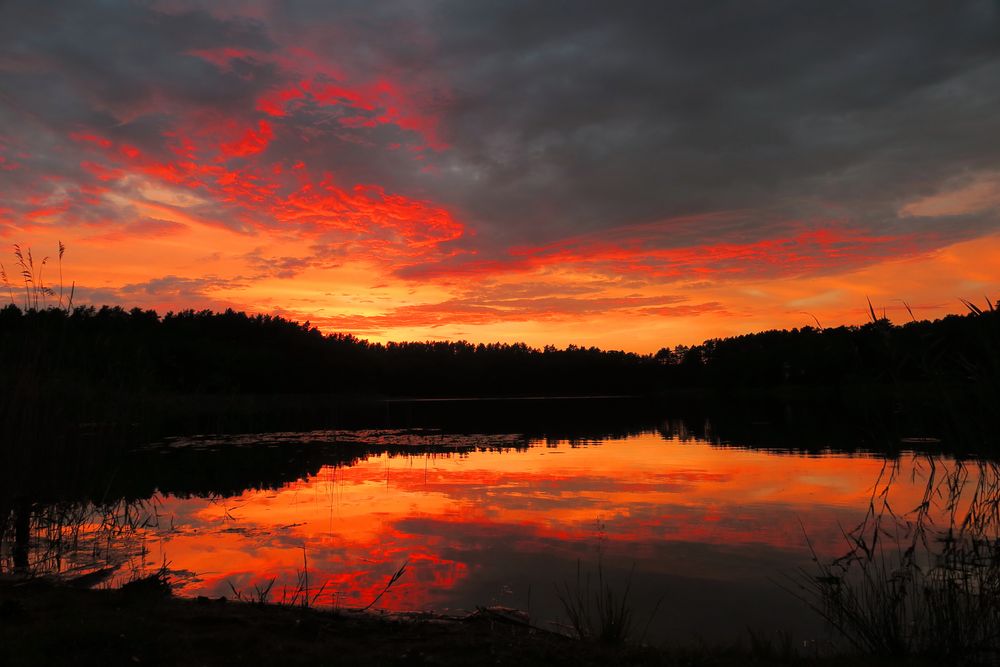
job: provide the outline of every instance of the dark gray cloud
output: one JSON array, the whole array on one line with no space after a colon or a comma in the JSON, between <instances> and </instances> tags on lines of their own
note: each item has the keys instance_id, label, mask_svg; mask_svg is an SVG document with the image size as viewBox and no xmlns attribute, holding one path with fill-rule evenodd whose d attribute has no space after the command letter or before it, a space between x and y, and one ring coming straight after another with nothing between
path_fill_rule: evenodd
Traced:
<instances>
[{"instance_id":1,"label":"dark gray cloud","mask_svg":"<svg viewBox=\"0 0 1000 667\"><path fill-rule=\"evenodd\" d=\"M191 2L180 0L155 3L5 3L0 9L0 155L23 166L0 174L0 193L15 215L28 215L46 198L69 193L75 222L133 224L131 215L86 198L86 188L100 180L82 166L96 147L67 139L69 133L93 130L121 145L137 146L146 160L177 161L168 146L171 132L232 122L256 128L261 95L310 82L312 91L286 104L266 147L257 156L230 156L226 166L304 161L315 179L329 173L340 188L365 183L444 206L474 232L444 245L477 252L469 261L507 261L511 246L540 246L584 234L618 243L623 230L646 224L646 241L664 249L716 242L749 243L784 234L792 220L799 228L837 223L872 234L915 237L912 248L924 249L1000 229L995 205L973 215L900 216L899 208L961 177L1000 172L1000 15L997 2L746 1L633 3L500 1L492 2ZM203 205L198 212L237 229L284 226L272 208L253 203L246 188ZM315 92L327 83L352 87L358 96L330 105ZM704 218L697 225L676 218L728 211L739 214ZM288 196L295 188L287 180L267 197ZM426 266L403 268L400 275L424 274Z\"/></svg>"},{"instance_id":2,"label":"dark gray cloud","mask_svg":"<svg viewBox=\"0 0 1000 667\"><path fill-rule=\"evenodd\" d=\"M136 304L147 304L152 301L163 305L161 312L169 310L177 311L191 308L198 309L210 309L220 311L236 305L227 299L218 297L218 291L229 291L243 289L246 285L237 281L210 276L199 278L189 278L169 275L138 283L132 283L117 287L74 286L74 305L122 305L133 308Z\"/></svg>"},{"instance_id":3,"label":"dark gray cloud","mask_svg":"<svg viewBox=\"0 0 1000 667\"><path fill-rule=\"evenodd\" d=\"M316 259L309 257L268 256L263 253L262 249L258 248L242 257L246 264L255 273L249 278L256 279L267 277L273 277L287 279L294 278L303 271L320 263Z\"/></svg>"},{"instance_id":4,"label":"dark gray cloud","mask_svg":"<svg viewBox=\"0 0 1000 667\"><path fill-rule=\"evenodd\" d=\"M648 3L609 13L602 4L544 5L547 17L538 15L537 4L499 3L493 16L475 4L463 11L441 11L442 52L453 57L457 101L444 124L455 149L456 194L476 217L493 220L505 238L565 235L565 227L589 230L715 210L750 209L771 214L748 216L744 227L725 230L737 238L759 238L769 218L813 216L849 218L869 228L896 228L895 207L916 191L925 191L957 171L997 169L1000 156L995 138L1000 127L1000 89L991 83L1000 75L1000 25L994 3L731 3ZM980 226L953 229L955 235L976 234ZM717 224L705 224L705 234L712 234Z\"/></svg>"}]
</instances>

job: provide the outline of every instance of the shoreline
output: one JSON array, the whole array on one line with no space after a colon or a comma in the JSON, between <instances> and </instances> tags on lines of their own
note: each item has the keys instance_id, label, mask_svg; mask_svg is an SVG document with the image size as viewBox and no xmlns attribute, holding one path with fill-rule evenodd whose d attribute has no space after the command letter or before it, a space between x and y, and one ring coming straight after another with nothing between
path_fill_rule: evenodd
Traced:
<instances>
[{"instance_id":1,"label":"shoreline","mask_svg":"<svg viewBox=\"0 0 1000 667\"><path fill-rule=\"evenodd\" d=\"M88 589L38 580L0 581L0 640L9 667L36 665L288 665L358 664L379 665L563 665L570 667L606 665L787 665L932 665L932 660L893 659L843 654L807 655L778 636L774 639L751 636L746 644L682 648L633 644L614 645L582 640L531 625L524 613L500 607L482 607L465 617L420 612L376 612L324 609L209 598L184 598L172 595L166 580L154 575L115 589Z\"/></svg>"}]
</instances>

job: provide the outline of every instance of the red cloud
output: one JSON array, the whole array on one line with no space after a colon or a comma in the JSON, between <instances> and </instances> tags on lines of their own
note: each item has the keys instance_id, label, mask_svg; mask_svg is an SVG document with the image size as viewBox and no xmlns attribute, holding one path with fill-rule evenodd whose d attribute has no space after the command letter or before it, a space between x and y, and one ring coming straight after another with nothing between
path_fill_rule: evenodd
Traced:
<instances>
[{"instance_id":1,"label":"red cloud","mask_svg":"<svg viewBox=\"0 0 1000 667\"><path fill-rule=\"evenodd\" d=\"M261 52L248 49L228 47L220 47L222 48L193 50L186 53L207 61L221 69L227 70L231 67L231 63L235 60L247 59L248 60L268 60L270 56Z\"/></svg>"},{"instance_id":2,"label":"red cloud","mask_svg":"<svg viewBox=\"0 0 1000 667\"><path fill-rule=\"evenodd\" d=\"M357 185L349 191L337 187L328 176L318 184L308 183L286 197L275 201L270 211L278 221L289 223L306 223L321 228L334 228L360 234L370 231L373 226L388 230L397 235L412 248L431 246L458 238L463 235L464 227L452 218L448 211L427 202L387 193L378 185Z\"/></svg>"},{"instance_id":3,"label":"red cloud","mask_svg":"<svg viewBox=\"0 0 1000 667\"><path fill-rule=\"evenodd\" d=\"M122 178L126 173L119 169L110 168L104 165L94 162L88 161L84 161L80 163L80 167L101 181L110 181Z\"/></svg>"},{"instance_id":4,"label":"red cloud","mask_svg":"<svg viewBox=\"0 0 1000 667\"><path fill-rule=\"evenodd\" d=\"M485 277L491 275L539 270L549 267L574 267L581 271L664 281L702 277L719 279L788 276L857 267L872 261L920 252L929 239L912 236L877 235L849 228L838 222L830 222L820 229L800 229L784 235L747 242L723 241L670 248L670 226L656 230L650 226L621 229L541 246L523 246L510 248L506 257L483 261L465 255L436 264L404 267L398 273L403 277L412 279Z\"/></svg>"},{"instance_id":5,"label":"red cloud","mask_svg":"<svg viewBox=\"0 0 1000 667\"><path fill-rule=\"evenodd\" d=\"M216 205L239 208L222 216L228 221L234 219L259 227L286 226L303 235L324 235L324 242L366 242L371 257L406 256L413 258L425 256L442 243L460 238L466 230L446 209L430 202L388 192L381 185L357 184L350 188L339 187L329 173L316 182L303 161L298 161L288 170L282 162L260 164L254 160L272 138L275 131L267 120L260 120L256 129L245 129L238 140L214 147L205 136L234 132L235 124L228 122L190 134L177 129L170 132L160 150L145 151L94 133L73 133L72 139L91 146L102 155L104 161L85 160L80 165L101 182L118 179L129 173L139 173L196 191L200 198L210 198ZM247 160L230 164L233 157ZM354 246L353 250L364 253L365 249Z\"/></svg>"},{"instance_id":6,"label":"red cloud","mask_svg":"<svg viewBox=\"0 0 1000 667\"><path fill-rule=\"evenodd\" d=\"M289 87L291 88L273 90L263 94L257 100L256 105L256 109L269 115L276 117L284 117L287 115L286 108L290 101L304 98L304 92L298 87Z\"/></svg>"},{"instance_id":7,"label":"red cloud","mask_svg":"<svg viewBox=\"0 0 1000 667\"><path fill-rule=\"evenodd\" d=\"M330 251L348 251L374 260L407 257L420 262L445 254L438 246L464 236L465 227L443 206L366 181L344 183L341 174L331 174L309 156L324 154L327 139L367 144L373 127L392 125L411 132L411 139L398 144L418 151L445 146L437 137L437 117L418 102L419 94L404 81L395 81L383 71L376 77L346 74L325 60L300 49L275 52L225 47L187 52L230 75L238 76L251 85L244 110L176 101L166 92L160 97L165 125L154 135L149 128L125 123L108 130L77 126L68 135L82 152L74 161L80 168L75 182L54 174L49 181L64 180L68 187L59 187L60 201L44 201L18 213L26 220L57 215L73 224L119 224L116 203L99 196L119 187L127 199L135 195L128 177L139 175L169 184L173 190L186 189L198 198L198 213L187 216L243 231L254 228L287 227ZM268 70L267 84L254 87L255 78L245 73L264 64ZM315 117L305 124L294 114L307 105ZM394 159L414 160L422 157L400 155ZM14 164L4 156L3 169Z\"/></svg>"},{"instance_id":8,"label":"red cloud","mask_svg":"<svg viewBox=\"0 0 1000 667\"><path fill-rule=\"evenodd\" d=\"M250 128L246 129L238 141L220 144L219 148L223 155L231 157L243 157L262 152L267 146L273 137L272 125L265 120L260 120L256 129Z\"/></svg>"},{"instance_id":9,"label":"red cloud","mask_svg":"<svg viewBox=\"0 0 1000 667\"><path fill-rule=\"evenodd\" d=\"M67 211L69 207L69 202L63 202L58 204L49 206L44 206L30 210L26 213L27 217L33 220L53 216L59 215Z\"/></svg>"},{"instance_id":10,"label":"red cloud","mask_svg":"<svg viewBox=\"0 0 1000 667\"><path fill-rule=\"evenodd\" d=\"M321 106L341 106L349 112L337 120L342 126L353 128L370 128L382 124L390 124L418 133L430 149L442 150L448 146L438 135L438 120L435 114L428 112L420 102L418 93L401 82L392 80L383 75L373 80L352 80L343 72L304 49L295 49L293 54L266 53L244 49L221 48L188 52L226 71L230 71L234 61L243 60L266 63L276 66L293 84L286 83L263 92L256 98L255 109L276 118L287 117L291 108L308 102Z\"/></svg>"},{"instance_id":11,"label":"red cloud","mask_svg":"<svg viewBox=\"0 0 1000 667\"><path fill-rule=\"evenodd\" d=\"M107 149L112 146L112 142L108 139L89 132L74 132L70 134L70 138L79 142L89 142L101 148Z\"/></svg>"}]
</instances>

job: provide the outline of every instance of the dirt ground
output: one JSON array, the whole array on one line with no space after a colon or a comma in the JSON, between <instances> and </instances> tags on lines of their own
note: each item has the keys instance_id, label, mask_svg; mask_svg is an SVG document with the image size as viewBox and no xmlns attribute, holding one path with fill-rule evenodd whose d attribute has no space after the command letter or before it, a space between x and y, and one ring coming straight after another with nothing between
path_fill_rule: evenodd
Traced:
<instances>
[{"instance_id":1,"label":"dirt ground","mask_svg":"<svg viewBox=\"0 0 1000 667\"><path fill-rule=\"evenodd\" d=\"M44 665L146 665L169 666L280 665L433 665L445 667L456 665L563 665L577 667L593 665L720 665L800 663L800 659L768 650L739 648L674 651L664 648L626 646L615 647L581 641L528 626L515 613L485 610L464 619L414 615L332 612L219 600L178 598L153 585L114 590L80 589L37 581L0 584L0 666L13 667ZM837 665L886 664L859 660L832 659L809 663Z\"/></svg>"}]
</instances>

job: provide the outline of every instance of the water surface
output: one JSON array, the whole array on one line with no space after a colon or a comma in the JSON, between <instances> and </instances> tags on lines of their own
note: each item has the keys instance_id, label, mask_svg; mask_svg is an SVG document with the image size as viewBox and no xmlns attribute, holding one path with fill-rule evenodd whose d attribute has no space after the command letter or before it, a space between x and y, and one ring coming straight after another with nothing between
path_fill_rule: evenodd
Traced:
<instances>
[{"instance_id":1,"label":"water surface","mask_svg":"<svg viewBox=\"0 0 1000 667\"><path fill-rule=\"evenodd\" d=\"M95 511L92 505L68 513L64 504L46 507L52 518L36 522L31 557L36 568L78 573L106 562L121 566L119 580L168 564L180 594L253 597L270 585L271 601L289 600L307 589L310 603L323 607L362 607L370 603L404 562L407 571L378 602L377 608L460 613L484 604L523 608L540 624L564 621L557 588L576 587L577 568L594 578L599 563L609 584L621 592L631 582L631 604L640 626L660 603L649 627L649 639L731 641L751 628L759 632L788 631L801 640L825 638L821 622L785 589L802 568L812 571L810 546L822 558L845 552L844 531L863 519L886 464L881 456L858 454L773 452L720 446L680 434L656 431L624 437L577 441L534 439L518 435L460 435L418 431L321 432L172 440L151 453L161 461L163 480L172 466L201 483L190 488L173 488L161 479L155 494ZM231 484L226 468L245 466L237 451L289 455L290 473L284 479ZM900 507L918 505L924 486L904 456L893 497ZM11 568L11 547L6 545L5 566ZM183 464L171 463L183 451Z\"/></svg>"}]
</instances>

